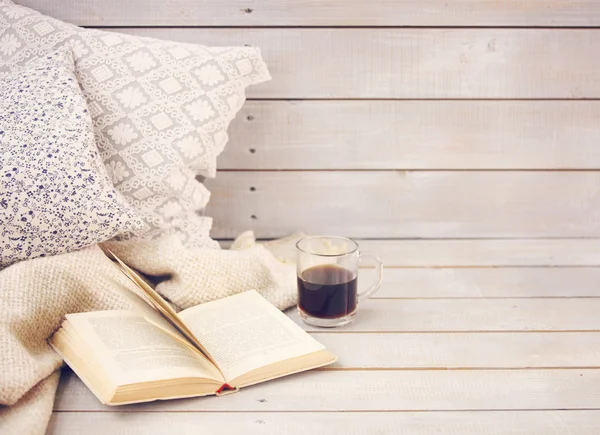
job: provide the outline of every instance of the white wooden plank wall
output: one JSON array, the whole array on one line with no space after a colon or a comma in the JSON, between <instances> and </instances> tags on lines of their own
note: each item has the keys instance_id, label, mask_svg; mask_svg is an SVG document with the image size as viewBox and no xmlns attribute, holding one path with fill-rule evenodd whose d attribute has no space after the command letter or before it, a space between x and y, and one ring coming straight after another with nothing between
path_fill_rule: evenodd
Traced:
<instances>
[{"instance_id":1,"label":"white wooden plank wall","mask_svg":"<svg viewBox=\"0 0 600 435\"><path fill-rule=\"evenodd\" d=\"M600 85L597 54L597 30L584 29L482 29L328 28L134 28L130 29L112 29L125 33L212 45L251 45L260 47L273 75L273 81L250 88L247 94L252 98L302 99L355 98L399 99L490 98L590 98L600 96Z\"/></svg>"},{"instance_id":2,"label":"white wooden plank wall","mask_svg":"<svg viewBox=\"0 0 600 435\"><path fill-rule=\"evenodd\" d=\"M243 229L254 229L258 237L276 237L299 229L309 232L334 232L355 237L463 238L468 237L599 237L595 173L579 171L600 169L600 150L596 145L599 131L600 59L597 55L600 30L600 3L595 1L543 0L508 2L497 0L409 1L344 2L334 3L321 0L280 2L268 0L222 2L193 0L128 2L86 0L67 5L64 1L21 0L25 4L78 24L101 27L120 32L214 45L247 44L260 46L274 80L249 89L249 102L232 125L230 144L221 159L222 176L208 183L215 194L208 213L216 217L214 237L233 238ZM502 174L456 174L435 171L503 170ZM406 178L395 177L394 170L417 170L423 173ZM297 208L282 220L282 199ZM362 174L317 174L316 172L356 170ZM308 201L307 207L287 199L300 195ZM329 207L332 196L344 205ZM241 169L252 172L238 174L227 173ZM498 178L509 180L499 187ZM566 175L557 170L573 170ZM286 170L273 176L273 170Z\"/></svg>"},{"instance_id":3,"label":"white wooden plank wall","mask_svg":"<svg viewBox=\"0 0 600 435\"><path fill-rule=\"evenodd\" d=\"M231 147L227 148L219 163L219 169L270 170L282 169L289 170L360 170L371 169L382 170L405 169L427 170L548 169L598 169L600 160L598 141L600 134L600 105L597 101L577 100L555 102L523 100L453 100L449 101L365 100L251 100L245 104L230 132Z\"/></svg>"},{"instance_id":4,"label":"white wooden plank wall","mask_svg":"<svg viewBox=\"0 0 600 435\"><path fill-rule=\"evenodd\" d=\"M381 292L362 306L359 321L341 330L310 332L341 357L334 367L261 385L228 397L164 402L115 409L103 407L72 374L63 376L49 434L164 433L335 434L339 433L424 435L434 433L476 435L597 435L600 431L600 319L600 121L600 2L593 0L428 0L346 0L342 2L319 0L184 0L108 1L16 0L21 3L76 24L120 32L214 45L260 45L274 80L249 90L247 103L231 126L229 146L220 160L218 179L208 182L213 194L208 214L215 217L214 236L228 240L247 228L268 239L299 230L359 237L362 248L380 254L388 268ZM373 270L362 269L361 286L373 278Z\"/></svg>"},{"instance_id":5,"label":"white wooden plank wall","mask_svg":"<svg viewBox=\"0 0 600 435\"><path fill-rule=\"evenodd\" d=\"M344 234L360 238L368 238L529 237L594 237L600 235L600 172L496 171L347 171L239 172L224 172L210 183L214 192L207 214L215 218L214 236L220 238L234 237L243 228L253 228L261 237L275 237L299 230L311 233Z\"/></svg>"},{"instance_id":6,"label":"white wooden plank wall","mask_svg":"<svg viewBox=\"0 0 600 435\"><path fill-rule=\"evenodd\" d=\"M166 2L162 0L145 0L142 7L136 2L80 0L65 7L65 2L60 0L19 0L19 3L84 26L340 26L530 26L600 26L600 9L595 0L530 0L526 2L507 2L503 0L428 0L425 8L421 0L380 0L370 3L359 0L345 0L341 2L331 2L315 0L294 0L283 2L276 0L233 0L225 2L218 0L179 0Z\"/></svg>"}]
</instances>

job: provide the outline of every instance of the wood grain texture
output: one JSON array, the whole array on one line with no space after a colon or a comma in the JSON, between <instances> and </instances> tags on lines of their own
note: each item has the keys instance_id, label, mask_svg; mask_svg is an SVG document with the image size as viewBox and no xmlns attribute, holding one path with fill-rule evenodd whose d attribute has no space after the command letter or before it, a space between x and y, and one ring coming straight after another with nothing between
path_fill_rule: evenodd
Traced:
<instances>
[{"instance_id":1,"label":"wood grain texture","mask_svg":"<svg viewBox=\"0 0 600 435\"><path fill-rule=\"evenodd\" d=\"M80 25L105 26L325 26L594 26L600 25L600 9L594 0L571 1L567 0L536 0L524 2L508 2L500 0L432 0L425 4L418 0L379 0L367 3L359 0L346 0L342 2L331 2L319 0L298 0L282 2L274 0L233 1L206 0L199 2L192 0L163 1L159 0L147 0L142 7L133 2L79 0L66 8L61 0L18 0L18 3L37 9L51 15Z\"/></svg>"},{"instance_id":2,"label":"wood grain texture","mask_svg":"<svg viewBox=\"0 0 600 435\"><path fill-rule=\"evenodd\" d=\"M455 332L484 331L600 331L600 298L592 299L439 299L419 300L415 299L397 300L370 299L360 304L356 320L343 328L331 331L336 333L355 332ZM303 323L298 316L294 308L288 312L290 317L299 324ZM320 328L305 326L308 331L323 331Z\"/></svg>"},{"instance_id":3,"label":"wood grain texture","mask_svg":"<svg viewBox=\"0 0 600 435\"><path fill-rule=\"evenodd\" d=\"M195 411L210 412L214 411L257 412L280 411L364 411L471 410L537 410L600 409L599 370L575 369L564 370L499 370L453 371L449 370L399 371L318 371L308 372L257 385L227 396L156 402L116 408L103 406L74 374L63 376L53 409L60 411L130 411L134 412Z\"/></svg>"},{"instance_id":4,"label":"wood grain texture","mask_svg":"<svg viewBox=\"0 0 600 435\"><path fill-rule=\"evenodd\" d=\"M300 230L372 238L528 238L523 240L364 240L360 248L378 253L392 269L386 271L384 286L374 299L361 304L358 320L346 328L313 334L341 358L331 370L314 371L255 386L228 397L171 401L116 408L104 407L70 371L62 378L48 434L128 433L132 434L222 432L224 420L232 433L262 434L340 433L505 435L512 432L533 435L595 435L600 433L600 369L600 331L599 309L600 239L581 239L598 236L600 172L411 172L393 170L600 169L599 126L600 105L595 101L414 101L420 99L600 99L600 61L597 54L600 17L600 3L593 0L533 0L525 3L494 0L418 0L328 3L315 0L231 2L193 0L128 2L82 0L66 7L63 1L17 0L60 18L88 26L112 26L115 31L211 45L259 45L274 78L271 82L248 89L249 101L231 128L231 144L220 160L221 169L270 170L376 169L390 172L223 172L211 185L213 192L210 214L216 218L214 237L232 238L244 229L253 229L259 237L274 237ZM438 28L434 26L587 27L583 29ZM337 99L341 101L269 101L265 99ZM338 26L342 28L288 28L284 26ZM365 270L361 283L366 284L372 271ZM242 28L195 28L216 25ZM542 236L571 239L536 240ZM378 101L354 101L342 99L382 99ZM300 323L293 309L289 316Z\"/></svg>"},{"instance_id":5,"label":"wood grain texture","mask_svg":"<svg viewBox=\"0 0 600 435\"><path fill-rule=\"evenodd\" d=\"M536 169L600 169L600 148L597 143L600 132L600 103L596 101L248 101L230 127L230 142L219 161L219 169Z\"/></svg>"},{"instance_id":6,"label":"wood grain texture","mask_svg":"<svg viewBox=\"0 0 600 435\"><path fill-rule=\"evenodd\" d=\"M600 268L567 268L386 268L382 287L372 298L521 298L564 297L600 297ZM376 280L374 269L360 269L358 284L360 289L365 288Z\"/></svg>"},{"instance_id":7,"label":"wood grain texture","mask_svg":"<svg viewBox=\"0 0 600 435\"><path fill-rule=\"evenodd\" d=\"M117 28L119 32L206 45L251 45L260 47L273 77L272 81L248 89L248 96L254 98L562 98L600 98L600 60L597 55L599 29L542 30L520 29L325 29L280 28L270 29Z\"/></svg>"},{"instance_id":8,"label":"wood grain texture","mask_svg":"<svg viewBox=\"0 0 600 435\"><path fill-rule=\"evenodd\" d=\"M464 239L462 240L357 240L361 250L375 253L381 257L386 267L415 268L447 268L496 267L500 268L515 267L575 267L573 283L577 286L578 268L600 267L600 239L510 239L474 240ZM221 245L225 250L231 245L231 241L221 241Z\"/></svg>"},{"instance_id":9,"label":"wood grain texture","mask_svg":"<svg viewBox=\"0 0 600 435\"><path fill-rule=\"evenodd\" d=\"M512 411L484 412L409 412L391 413L387 412L351 413L255 413L211 413L193 412L164 414L148 413L114 413L62 412L52 415L47 435L103 435L107 433L126 433L130 435L161 435L172 432L176 427L176 434L195 435L199 433L219 434L224 433L254 435L336 435L340 434L417 435L443 434L448 435L502 435L523 433L529 435L597 435L600 431L600 411L534 411L526 412Z\"/></svg>"},{"instance_id":10,"label":"wood grain texture","mask_svg":"<svg viewBox=\"0 0 600 435\"><path fill-rule=\"evenodd\" d=\"M212 194L206 213L215 219L212 236L218 238L233 238L246 229L252 229L258 237L280 237L296 231L312 233L339 234L360 238L435 238L536 237L600 237L600 172L414 172L408 171L354 172L247 172L221 172L217 178L206 182Z\"/></svg>"},{"instance_id":11,"label":"wood grain texture","mask_svg":"<svg viewBox=\"0 0 600 435\"><path fill-rule=\"evenodd\" d=\"M312 335L339 357L339 361L330 367L338 369L424 369L429 368L446 369L493 368L541 368L600 367L600 333L591 332L547 333L428 333L386 334L333 333L322 332Z\"/></svg>"}]
</instances>

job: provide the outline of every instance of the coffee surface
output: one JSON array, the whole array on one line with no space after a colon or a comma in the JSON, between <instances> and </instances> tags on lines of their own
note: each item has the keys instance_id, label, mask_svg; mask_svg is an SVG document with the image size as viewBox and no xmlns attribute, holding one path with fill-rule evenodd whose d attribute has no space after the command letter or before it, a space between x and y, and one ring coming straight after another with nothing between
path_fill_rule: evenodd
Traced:
<instances>
[{"instance_id":1,"label":"coffee surface","mask_svg":"<svg viewBox=\"0 0 600 435\"><path fill-rule=\"evenodd\" d=\"M343 317L354 312L357 305L357 279L351 271L336 265L321 265L304 270L298 278L298 286L299 308L308 315L319 318L333 319Z\"/></svg>"}]
</instances>

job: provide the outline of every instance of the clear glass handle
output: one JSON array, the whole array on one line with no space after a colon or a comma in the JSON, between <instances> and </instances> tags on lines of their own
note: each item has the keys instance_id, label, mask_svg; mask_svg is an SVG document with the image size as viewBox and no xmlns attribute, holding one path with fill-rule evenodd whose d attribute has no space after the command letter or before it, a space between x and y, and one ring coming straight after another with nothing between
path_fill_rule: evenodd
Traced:
<instances>
[{"instance_id":1,"label":"clear glass handle","mask_svg":"<svg viewBox=\"0 0 600 435\"><path fill-rule=\"evenodd\" d=\"M361 302L369 297L375 293L380 287L382 282L383 264L379 257L371 253L360 253L359 259L359 263L363 262L363 258L369 258L375 262L376 268L377 278L375 284L371 286L364 291L358 294L358 301Z\"/></svg>"}]
</instances>

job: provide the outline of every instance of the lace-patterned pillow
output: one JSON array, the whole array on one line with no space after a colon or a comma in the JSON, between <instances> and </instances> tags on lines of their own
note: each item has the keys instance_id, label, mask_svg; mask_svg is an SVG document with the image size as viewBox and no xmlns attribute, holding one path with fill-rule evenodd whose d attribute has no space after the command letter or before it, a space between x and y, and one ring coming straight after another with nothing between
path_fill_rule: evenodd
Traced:
<instances>
[{"instance_id":1,"label":"lace-patterned pillow","mask_svg":"<svg viewBox=\"0 0 600 435\"><path fill-rule=\"evenodd\" d=\"M135 211L113 187L100 158L95 144L91 117L74 73L73 57L69 49L62 49L41 58L24 69L9 75L0 81L0 269L20 260L69 252L110 239L122 232L140 230L144 224Z\"/></svg>"},{"instance_id":2,"label":"lace-patterned pillow","mask_svg":"<svg viewBox=\"0 0 600 435\"><path fill-rule=\"evenodd\" d=\"M150 238L177 233L186 246L216 246L208 234L213 221L201 214L211 194L195 176L211 178L216 174L216 159L223 149L228 139L226 130L245 100L245 87L271 79L257 47L209 47L171 42L80 28L40 14L30 9L12 4L0 5L0 74L20 68L29 61L58 46L70 45L76 60L76 73L93 118L97 145L114 185L142 215L149 227L144 236Z\"/></svg>"}]
</instances>

